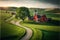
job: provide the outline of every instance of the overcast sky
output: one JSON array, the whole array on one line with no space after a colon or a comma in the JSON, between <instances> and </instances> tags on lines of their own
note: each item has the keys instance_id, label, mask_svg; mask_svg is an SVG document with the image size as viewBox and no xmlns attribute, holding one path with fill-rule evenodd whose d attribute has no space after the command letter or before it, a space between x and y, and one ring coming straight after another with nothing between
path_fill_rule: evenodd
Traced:
<instances>
[{"instance_id":1,"label":"overcast sky","mask_svg":"<svg viewBox=\"0 0 60 40\"><path fill-rule=\"evenodd\" d=\"M46 0L0 0L0 7L19 7L23 6L31 8L31 7L38 8L58 8L59 7L58 3L60 3L56 0L54 1L48 0L44 1Z\"/></svg>"}]
</instances>

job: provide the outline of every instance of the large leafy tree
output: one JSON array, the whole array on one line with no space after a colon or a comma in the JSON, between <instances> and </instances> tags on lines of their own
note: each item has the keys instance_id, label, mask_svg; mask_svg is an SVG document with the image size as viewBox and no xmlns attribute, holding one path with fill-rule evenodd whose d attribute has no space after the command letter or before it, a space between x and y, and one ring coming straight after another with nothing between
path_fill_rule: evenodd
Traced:
<instances>
[{"instance_id":1,"label":"large leafy tree","mask_svg":"<svg viewBox=\"0 0 60 40\"><path fill-rule=\"evenodd\" d=\"M21 7L17 9L17 15L16 16L18 17L24 21L24 20L26 17L30 18L30 13L28 8L26 7Z\"/></svg>"}]
</instances>

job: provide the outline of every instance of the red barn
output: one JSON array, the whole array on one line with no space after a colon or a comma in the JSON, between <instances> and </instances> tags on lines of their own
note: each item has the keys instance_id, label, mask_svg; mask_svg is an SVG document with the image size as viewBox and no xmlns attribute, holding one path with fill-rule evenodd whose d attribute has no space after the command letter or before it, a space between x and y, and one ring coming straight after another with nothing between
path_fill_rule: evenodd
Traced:
<instances>
[{"instance_id":1,"label":"red barn","mask_svg":"<svg viewBox=\"0 0 60 40\"><path fill-rule=\"evenodd\" d=\"M47 19L46 15L41 15L43 16L39 17L38 16L36 13L33 18L34 21L39 22L37 21L42 22L46 22L47 20Z\"/></svg>"},{"instance_id":2,"label":"red barn","mask_svg":"<svg viewBox=\"0 0 60 40\"><path fill-rule=\"evenodd\" d=\"M34 21L38 21L38 18L36 14L35 14L33 18Z\"/></svg>"},{"instance_id":3,"label":"red barn","mask_svg":"<svg viewBox=\"0 0 60 40\"><path fill-rule=\"evenodd\" d=\"M40 21L42 22L46 22L47 20L47 19L46 15L42 15L44 16L41 16Z\"/></svg>"}]
</instances>

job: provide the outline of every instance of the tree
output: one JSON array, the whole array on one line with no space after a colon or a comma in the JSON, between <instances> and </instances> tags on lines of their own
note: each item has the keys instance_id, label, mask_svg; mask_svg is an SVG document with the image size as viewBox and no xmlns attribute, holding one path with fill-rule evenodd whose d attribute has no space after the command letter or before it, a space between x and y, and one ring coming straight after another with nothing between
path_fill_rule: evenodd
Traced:
<instances>
[{"instance_id":1,"label":"tree","mask_svg":"<svg viewBox=\"0 0 60 40\"><path fill-rule=\"evenodd\" d=\"M28 8L24 7L21 7L17 9L17 15L16 16L23 20L23 22L26 17L30 18L30 13Z\"/></svg>"}]
</instances>

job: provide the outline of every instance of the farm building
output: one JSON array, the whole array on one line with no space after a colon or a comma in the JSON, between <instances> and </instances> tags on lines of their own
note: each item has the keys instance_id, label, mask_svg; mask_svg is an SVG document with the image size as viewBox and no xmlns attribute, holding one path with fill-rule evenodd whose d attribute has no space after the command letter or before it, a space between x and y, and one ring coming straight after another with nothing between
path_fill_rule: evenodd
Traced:
<instances>
[{"instance_id":1,"label":"farm building","mask_svg":"<svg viewBox=\"0 0 60 40\"><path fill-rule=\"evenodd\" d=\"M46 22L47 20L47 19L46 15L42 15L42 16L36 14L33 16L33 20L37 22Z\"/></svg>"}]
</instances>

